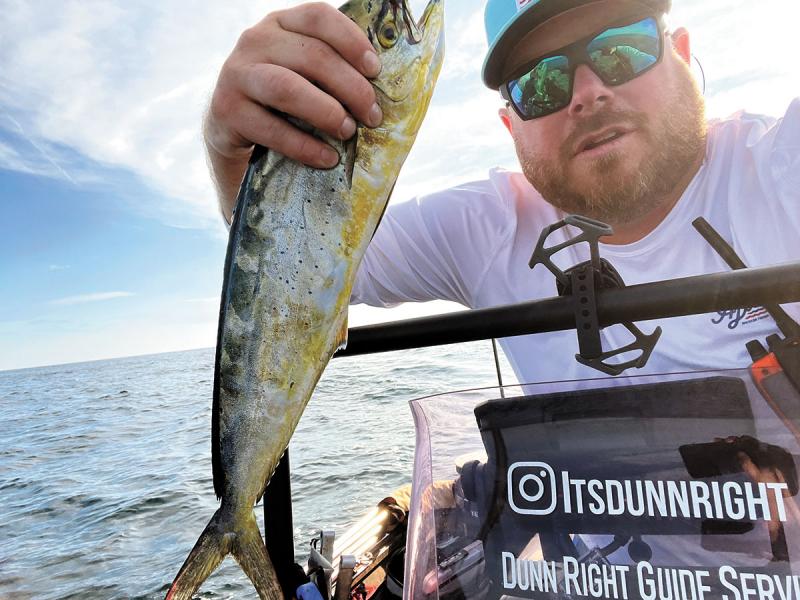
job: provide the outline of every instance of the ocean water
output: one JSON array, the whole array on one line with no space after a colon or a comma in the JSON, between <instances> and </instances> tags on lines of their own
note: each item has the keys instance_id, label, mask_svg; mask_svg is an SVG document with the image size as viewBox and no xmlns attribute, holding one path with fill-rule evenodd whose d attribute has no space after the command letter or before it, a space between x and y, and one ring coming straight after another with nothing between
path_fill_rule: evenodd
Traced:
<instances>
[{"instance_id":1,"label":"ocean water","mask_svg":"<svg viewBox=\"0 0 800 600\"><path fill-rule=\"evenodd\" d=\"M216 507L210 465L210 429L214 350L205 350L0 372L0 599L72 599L161 598ZM333 360L328 367L291 442L295 537L298 558L307 556L308 541L322 527L340 532L394 489L410 481L414 446L414 431L408 400L450 390L496 385L497 380L490 342ZM201 589L201 598L258 598L249 582L229 557ZM513 380L510 368L503 360L503 376Z\"/></svg>"}]
</instances>

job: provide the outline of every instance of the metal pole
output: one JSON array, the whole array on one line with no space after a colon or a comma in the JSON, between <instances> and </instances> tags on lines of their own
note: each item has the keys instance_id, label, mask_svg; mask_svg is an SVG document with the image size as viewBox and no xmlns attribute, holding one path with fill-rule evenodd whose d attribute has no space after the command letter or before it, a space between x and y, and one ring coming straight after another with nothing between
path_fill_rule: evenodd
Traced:
<instances>
[{"instance_id":1,"label":"metal pole","mask_svg":"<svg viewBox=\"0 0 800 600\"><path fill-rule=\"evenodd\" d=\"M597 295L598 314L603 327L622 322L651 320L774 304L800 302L800 261L783 265L684 278L599 291ZM347 348L337 353L336 357L359 355L572 329L576 326L572 297L555 297L516 305L462 312L351 329Z\"/></svg>"},{"instance_id":2,"label":"metal pole","mask_svg":"<svg viewBox=\"0 0 800 600\"><path fill-rule=\"evenodd\" d=\"M294 547L292 503L289 451L287 448L265 491L263 498L265 541L268 553L275 569L278 580L282 585L293 577L295 560Z\"/></svg>"}]
</instances>

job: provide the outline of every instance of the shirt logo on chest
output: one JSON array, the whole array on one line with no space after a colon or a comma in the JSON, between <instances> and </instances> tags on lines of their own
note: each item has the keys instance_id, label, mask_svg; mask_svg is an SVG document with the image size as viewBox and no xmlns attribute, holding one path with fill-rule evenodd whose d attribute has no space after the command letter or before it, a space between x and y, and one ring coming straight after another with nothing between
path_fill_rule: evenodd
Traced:
<instances>
[{"instance_id":1,"label":"shirt logo on chest","mask_svg":"<svg viewBox=\"0 0 800 600\"><path fill-rule=\"evenodd\" d=\"M747 309L736 309L717 312L717 316L711 319L711 322L716 325L720 325L725 324L729 330L735 330L740 326L746 326L758 321L764 320L770 316L764 307L756 307Z\"/></svg>"}]
</instances>

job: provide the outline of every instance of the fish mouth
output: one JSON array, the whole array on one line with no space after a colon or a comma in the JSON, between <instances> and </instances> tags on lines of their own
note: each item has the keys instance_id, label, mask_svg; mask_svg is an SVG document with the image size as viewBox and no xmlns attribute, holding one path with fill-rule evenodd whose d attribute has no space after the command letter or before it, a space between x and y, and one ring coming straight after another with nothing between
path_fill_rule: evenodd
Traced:
<instances>
[{"instance_id":1,"label":"fish mouth","mask_svg":"<svg viewBox=\"0 0 800 600\"><path fill-rule=\"evenodd\" d=\"M409 45L415 45L422 42L429 22L435 13L443 4L443 0L430 0L419 20L415 23L411 15L411 11L407 4L407 0L390 0L396 15L398 11L401 13L406 32L406 39Z\"/></svg>"},{"instance_id":2,"label":"fish mouth","mask_svg":"<svg viewBox=\"0 0 800 600\"><path fill-rule=\"evenodd\" d=\"M404 36L409 46L417 46L423 43L430 44L433 49L430 53L431 57L437 54L437 49L441 46L442 32L440 26L438 32L429 31L429 27L435 27L435 17L442 17L444 3L443 0L430 0L418 22L414 22L407 0L389 0L390 5L395 12L398 22L403 21ZM395 81L389 81L382 84L377 80L373 80L374 87L383 94L386 98L395 103L403 102L413 94L414 90L413 85L403 85L403 78L423 68L422 64L424 55L429 53L423 48L405 68ZM436 39L430 39L433 34Z\"/></svg>"},{"instance_id":3,"label":"fish mouth","mask_svg":"<svg viewBox=\"0 0 800 600\"><path fill-rule=\"evenodd\" d=\"M430 0L425 9L422 16L421 16L417 25L417 29L423 31L427 31L428 24L435 11L440 10L443 5L443 0Z\"/></svg>"}]
</instances>

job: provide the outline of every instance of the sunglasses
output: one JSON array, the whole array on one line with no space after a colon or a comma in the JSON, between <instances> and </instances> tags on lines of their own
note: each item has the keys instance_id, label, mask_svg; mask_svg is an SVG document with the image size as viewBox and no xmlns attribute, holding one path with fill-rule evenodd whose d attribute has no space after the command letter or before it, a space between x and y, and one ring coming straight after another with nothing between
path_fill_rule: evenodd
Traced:
<instances>
[{"instance_id":1,"label":"sunglasses","mask_svg":"<svg viewBox=\"0 0 800 600\"><path fill-rule=\"evenodd\" d=\"M576 69L580 65L587 65L607 86L617 86L630 81L643 74L659 63L663 53L663 36L661 23L655 17L647 17L637 22L608 29L573 43L548 55L539 58L523 67L517 76L502 86L500 91L505 100L509 102L522 120L530 120L546 116L561 110L571 103Z\"/></svg>"}]
</instances>

